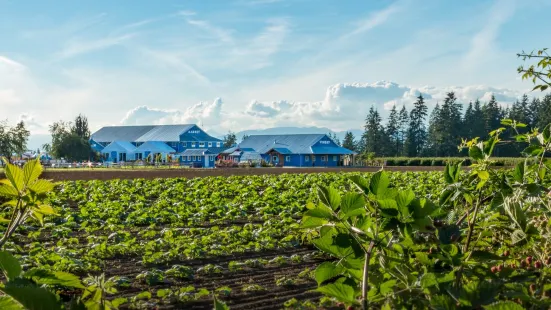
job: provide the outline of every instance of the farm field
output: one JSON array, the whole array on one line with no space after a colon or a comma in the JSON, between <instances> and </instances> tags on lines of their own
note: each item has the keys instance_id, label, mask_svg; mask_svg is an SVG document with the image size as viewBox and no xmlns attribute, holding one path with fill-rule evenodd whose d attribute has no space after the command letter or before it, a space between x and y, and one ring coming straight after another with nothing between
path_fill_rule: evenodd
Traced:
<instances>
[{"instance_id":1,"label":"farm field","mask_svg":"<svg viewBox=\"0 0 551 310\"><path fill-rule=\"evenodd\" d=\"M6 247L19 257L25 268L43 266L54 270L71 272L83 278L103 273L118 289L109 299L124 298L128 300L120 308L201 309L212 309L212 293L216 294L233 309L278 309L302 303L315 309L322 295L311 291L318 286L311 273L320 263L329 259L307 242L298 226L305 204L315 196L315 185L331 185L340 190L349 190L352 185L347 177L356 174L369 175L369 173L350 172L346 173L326 173L215 177L187 179L182 178L118 180L108 181L69 181L58 183L54 192L49 195L48 201L60 216L47 218L44 226L22 226ZM427 197L436 200L444 185L442 174L438 172L394 172L389 175L398 189L412 189L418 197ZM74 292L61 292L62 298L69 300Z\"/></svg>"}]
</instances>

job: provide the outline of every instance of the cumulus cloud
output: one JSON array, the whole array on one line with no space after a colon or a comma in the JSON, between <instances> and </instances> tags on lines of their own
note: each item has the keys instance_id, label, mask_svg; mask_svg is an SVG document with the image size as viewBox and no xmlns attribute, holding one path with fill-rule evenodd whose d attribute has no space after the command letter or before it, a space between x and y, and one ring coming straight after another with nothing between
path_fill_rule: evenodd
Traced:
<instances>
[{"instance_id":1,"label":"cumulus cloud","mask_svg":"<svg viewBox=\"0 0 551 310\"><path fill-rule=\"evenodd\" d=\"M456 86L439 88L430 86L414 87L387 81L380 81L373 83L342 83L333 85L327 88L324 99L320 101L304 102L283 100L267 102L252 100L246 106L243 112L223 112L222 101L218 99L211 103L201 102L183 110L162 110L142 106L129 111L122 124L145 124L202 123L206 129L225 130L239 130L275 126L324 126L337 130L344 130L361 127L370 107L375 106L384 118L393 105L400 107L404 104L409 111L418 97L421 93L430 109L438 102L442 102L449 92L454 92L460 103L466 104L470 101L479 99L483 102L487 102L493 94L500 103L506 105L515 101L523 93L513 90L483 86L470 86L462 87Z\"/></svg>"},{"instance_id":2,"label":"cumulus cloud","mask_svg":"<svg viewBox=\"0 0 551 310\"><path fill-rule=\"evenodd\" d=\"M174 109L170 110L151 108L147 106L139 106L129 111L121 122L124 125L141 125L150 124L154 125L161 124L175 124L190 123L203 124L203 126L207 127L216 125L221 120L222 102L221 98L217 98L212 102L200 102L182 111Z\"/></svg>"}]
</instances>

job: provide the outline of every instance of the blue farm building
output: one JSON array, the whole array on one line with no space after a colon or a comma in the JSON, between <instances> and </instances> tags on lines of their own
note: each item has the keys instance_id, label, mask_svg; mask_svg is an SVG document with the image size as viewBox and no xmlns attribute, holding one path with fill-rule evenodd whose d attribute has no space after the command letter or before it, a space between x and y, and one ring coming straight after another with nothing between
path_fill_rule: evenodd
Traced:
<instances>
[{"instance_id":1,"label":"blue farm building","mask_svg":"<svg viewBox=\"0 0 551 310\"><path fill-rule=\"evenodd\" d=\"M102 158L108 162L123 162L141 160L152 161L159 158L163 161L169 161L174 160L197 167L214 167L216 156L224 150L222 140L211 136L194 124L186 124L184 125L160 125L138 126L116 126L104 127L91 135L90 142L93 150L102 154Z\"/></svg>"},{"instance_id":2,"label":"blue farm building","mask_svg":"<svg viewBox=\"0 0 551 310\"><path fill-rule=\"evenodd\" d=\"M225 150L219 154L222 158L236 162L262 160L277 166L308 167L321 167L344 166L348 165L353 162L354 152L338 145L325 134L287 134L285 135L253 135L249 136L243 141L236 146Z\"/></svg>"}]
</instances>

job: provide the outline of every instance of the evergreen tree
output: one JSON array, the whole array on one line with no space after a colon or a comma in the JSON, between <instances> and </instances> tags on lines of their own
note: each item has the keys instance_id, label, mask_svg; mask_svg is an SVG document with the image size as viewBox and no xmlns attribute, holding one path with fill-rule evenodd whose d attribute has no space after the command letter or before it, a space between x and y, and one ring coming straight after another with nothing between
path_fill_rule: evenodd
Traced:
<instances>
[{"instance_id":1,"label":"evergreen tree","mask_svg":"<svg viewBox=\"0 0 551 310\"><path fill-rule=\"evenodd\" d=\"M366 118L365 130L364 134L365 144L365 148L364 152L369 153L374 153L378 156L383 155L384 141L384 130L381 124L382 120L377 110L371 107L368 114Z\"/></svg>"},{"instance_id":2,"label":"evergreen tree","mask_svg":"<svg viewBox=\"0 0 551 310\"><path fill-rule=\"evenodd\" d=\"M407 149L407 155L411 157L415 157L421 154L426 142L427 134L425 124L425 119L428 113L428 109L421 94L417 98L418 100L414 103L414 107L410 112L408 133L406 141Z\"/></svg>"},{"instance_id":3,"label":"evergreen tree","mask_svg":"<svg viewBox=\"0 0 551 310\"><path fill-rule=\"evenodd\" d=\"M399 125L400 147L400 152L396 155L402 156L406 153L405 146L405 141L407 137L408 130L409 124L409 117L408 112L405 106L406 105L403 105L401 111L400 109L399 118Z\"/></svg>"},{"instance_id":4,"label":"evergreen tree","mask_svg":"<svg viewBox=\"0 0 551 310\"><path fill-rule=\"evenodd\" d=\"M463 118L463 137L469 139L475 138L474 137L474 129L473 124L475 120L474 117L474 110L472 101L470 101L468 107Z\"/></svg>"},{"instance_id":5,"label":"evergreen tree","mask_svg":"<svg viewBox=\"0 0 551 310\"><path fill-rule=\"evenodd\" d=\"M529 120L529 125L532 129L537 127L538 117L538 110L539 112L541 102L539 98L533 98L528 107L527 112L527 116Z\"/></svg>"},{"instance_id":6,"label":"evergreen tree","mask_svg":"<svg viewBox=\"0 0 551 310\"><path fill-rule=\"evenodd\" d=\"M549 124L551 123L551 94L547 94L545 97L540 100L540 103L538 107L536 121L536 127L542 130Z\"/></svg>"},{"instance_id":7,"label":"evergreen tree","mask_svg":"<svg viewBox=\"0 0 551 310\"><path fill-rule=\"evenodd\" d=\"M501 127L501 112L498 104L493 94L490 101L483 107L485 126L485 132L487 133Z\"/></svg>"},{"instance_id":8,"label":"evergreen tree","mask_svg":"<svg viewBox=\"0 0 551 310\"><path fill-rule=\"evenodd\" d=\"M389 116L386 131L387 138L389 142L388 148L388 152L387 152L389 156L396 156L400 155L401 151L400 128L400 122L397 109L395 105L391 109Z\"/></svg>"},{"instance_id":9,"label":"evergreen tree","mask_svg":"<svg viewBox=\"0 0 551 310\"><path fill-rule=\"evenodd\" d=\"M88 141L90 138L90 130L89 130L87 117L81 114L79 114L75 119L75 121L71 129L71 132L77 136Z\"/></svg>"},{"instance_id":10,"label":"evergreen tree","mask_svg":"<svg viewBox=\"0 0 551 310\"><path fill-rule=\"evenodd\" d=\"M330 132L327 134L330 139L336 144L339 146L341 146L341 143L339 139L335 133L331 132Z\"/></svg>"},{"instance_id":11,"label":"evergreen tree","mask_svg":"<svg viewBox=\"0 0 551 310\"><path fill-rule=\"evenodd\" d=\"M227 135L224 136L223 141L223 145L225 148L229 148L234 146L237 142L237 139L236 134L230 131Z\"/></svg>"},{"instance_id":12,"label":"evergreen tree","mask_svg":"<svg viewBox=\"0 0 551 310\"><path fill-rule=\"evenodd\" d=\"M440 131L439 149L438 150L439 156L454 156L458 155L458 151L457 147L461 140L461 127L462 123L461 110L461 104L458 103L454 93L450 91L445 99L440 109L438 128Z\"/></svg>"},{"instance_id":13,"label":"evergreen tree","mask_svg":"<svg viewBox=\"0 0 551 310\"><path fill-rule=\"evenodd\" d=\"M355 138L352 132L346 132L345 136L343 140L342 147L354 151L356 151L356 145Z\"/></svg>"},{"instance_id":14,"label":"evergreen tree","mask_svg":"<svg viewBox=\"0 0 551 310\"><path fill-rule=\"evenodd\" d=\"M474 104L472 122L470 122L470 126L472 127L472 138L477 137L483 138L486 133L485 128L485 123L483 109L479 100L477 99Z\"/></svg>"},{"instance_id":15,"label":"evergreen tree","mask_svg":"<svg viewBox=\"0 0 551 310\"><path fill-rule=\"evenodd\" d=\"M438 102L431 113L429 119L428 138L426 146L424 152L424 156L437 156L440 143L441 143L441 132L439 128L440 124L441 126L440 115L441 111Z\"/></svg>"}]
</instances>

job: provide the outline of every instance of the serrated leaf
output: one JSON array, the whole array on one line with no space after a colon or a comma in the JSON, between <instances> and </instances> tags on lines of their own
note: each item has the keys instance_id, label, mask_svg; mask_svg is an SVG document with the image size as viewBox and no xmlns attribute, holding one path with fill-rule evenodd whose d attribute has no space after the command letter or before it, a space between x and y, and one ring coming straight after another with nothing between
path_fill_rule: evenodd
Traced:
<instances>
[{"instance_id":1,"label":"serrated leaf","mask_svg":"<svg viewBox=\"0 0 551 310\"><path fill-rule=\"evenodd\" d=\"M301 221L300 226L302 228L314 228L322 226L328 222L328 221L322 218L315 217L309 216L304 216Z\"/></svg>"},{"instance_id":2,"label":"serrated leaf","mask_svg":"<svg viewBox=\"0 0 551 310\"><path fill-rule=\"evenodd\" d=\"M453 310L457 309L456 302L450 297L446 295L436 295L431 297L430 302L431 305L434 310Z\"/></svg>"},{"instance_id":3,"label":"serrated leaf","mask_svg":"<svg viewBox=\"0 0 551 310\"><path fill-rule=\"evenodd\" d=\"M343 270L343 268L339 265L335 265L334 263L330 262L324 262L317 267L315 271L315 279L318 284L318 286L323 284L324 282L333 278L341 274Z\"/></svg>"},{"instance_id":4,"label":"serrated leaf","mask_svg":"<svg viewBox=\"0 0 551 310\"><path fill-rule=\"evenodd\" d=\"M14 299L9 296L0 296L0 309L5 310L22 310L25 308L20 304Z\"/></svg>"},{"instance_id":5,"label":"serrated leaf","mask_svg":"<svg viewBox=\"0 0 551 310\"><path fill-rule=\"evenodd\" d=\"M437 286L438 288L439 283L434 273L427 273L423 275L421 279L421 286L424 290L433 286Z\"/></svg>"},{"instance_id":6,"label":"serrated leaf","mask_svg":"<svg viewBox=\"0 0 551 310\"><path fill-rule=\"evenodd\" d=\"M43 168L38 159L28 161L24 166L23 169L24 180L25 186L28 186L29 184L33 184L38 178L42 172Z\"/></svg>"},{"instance_id":7,"label":"serrated leaf","mask_svg":"<svg viewBox=\"0 0 551 310\"><path fill-rule=\"evenodd\" d=\"M342 197L341 204L341 211L345 218L352 216L362 214L357 210L364 210L365 203L365 199L361 194L355 193L347 193Z\"/></svg>"},{"instance_id":8,"label":"serrated leaf","mask_svg":"<svg viewBox=\"0 0 551 310\"><path fill-rule=\"evenodd\" d=\"M315 290L329 296L337 298L340 301L348 303L357 305L358 301L355 298L355 291L353 287L345 284L339 283L333 283L320 287Z\"/></svg>"},{"instance_id":9,"label":"serrated leaf","mask_svg":"<svg viewBox=\"0 0 551 310\"><path fill-rule=\"evenodd\" d=\"M513 174L515 181L520 182L518 183L523 183L524 179L525 169L525 163L523 162L519 162L515 167Z\"/></svg>"},{"instance_id":10,"label":"serrated leaf","mask_svg":"<svg viewBox=\"0 0 551 310\"><path fill-rule=\"evenodd\" d=\"M28 186L28 189L33 192L37 194L40 194L48 192L53 190L55 186L52 182L43 179L39 179L33 183Z\"/></svg>"},{"instance_id":11,"label":"serrated leaf","mask_svg":"<svg viewBox=\"0 0 551 310\"><path fill-rule=\"evenodd\" d=\"M469 148L469 156L475 160L480 160L484 159L484 155L481 149L476 145L474 145Z\"/></svg>"},{"instance_id":12,"label":"serrated leaf","mask_svg":"<svg viewBox=\"0 0 551 310\"><path fill-rule=\"evenodd\" d=\"M216 298L216 295L213 295L214 303L214 310L228 310L230 309L225 303L221 301Z\"/></svg>"},{"instance_id":13,"label":"serrated leaf","mask_svg":"<svg viewBox=\"0 0 551 310\"><path fill-rule=\"evenodd\" d=\"M81 282L79 277L75 275L69 273L57 271L53 271L37 268L26 271L23 277L31 279L38 284L57 285L74 288L85 288Z\"/></svg>"},{"instance_id":14,"label":"serrated leaf","mask_svg":"<svg viewBox=\"0 0 551 310\"><path fill-rule=\"evenodd\" d=\"M10 182L14 189L15 188L19 193L24 187L24 175L22 169L12 164L6 164L5 168L4 169L4 173L6 177Z\"/></svg>"},{"instance_id":15,"label":"serrated leaf","mask_svg":"<svg viewBox=\"0 0 551 310\"><path fill-rule=\"evenodd\" d=\"M355 175L348 178L355 184L357 188L364 192L365 195L369 194L369 183L364 177L357 175Z\"/></svg>"},{"instance_id":16,"label":"serrated leaf","mask_svg":"<svg viewBox=\"0 0 551 310\"><path fill-rule=\"evenodd\" d=\"M331 187L326 187L322 186L318 188L318 196L320 200L320 202L335 211L339 208L341 200L340 193L335 188Z\"/></svg>"},{"instance_id":17,"label":"serrated leaf","mask_svg":"<svg viewBox=\"0 0 551 310\"><path fill-rule=\"evenodd\" d=\"M19 193L18 192L13 186L5 184L0 183L0 196L4 196L12 198L17 197Z\"/></svg>"},{"instance_id":18,"label":"serrated leaf","mask_svg":"<svg viewBox=\"0 0 551 310\"><path fill-rule=\"evenodd\" d=\"M384 282L380 285L380 286L379 290L382 295L387 295L394 292L393 288L396 286L397 281L395 280L389 280Z\"/></svg>"},{"instance_id":19,"label":"serrated leaf","mask_svg":"<svg viewBox=\"0 0 551 310\"><path fill-rule=\"evenodd\" d=\"M61 304L58 300L55 294L43 288L32 286L28 286L10 285L8 281L8 284L4 287L0 287L0 290L14 299L25 307L25 309L32 310L53 310L62 309Z\"/></svg>"},{"instance_id":20,"label":"serrated leaf","mask_svg":"<svg viewBox=\"0 0 551 310\"><path fill-rule=\"evenodd\" d=\"M8 280L13 280L18 277L19 277L22 271L22 270L21 266L19 262L11 253L4 251L0 251L0 268Z\"/></svg>"},{"instance_id":21,"label":"serrated leaf","mask_svg":"<svg viewBox=\"0 0 551 310\"><path fill-rule=\"evenodd\" d=\"M319 204L313 209L311 209L305 212L305 216L313 217L318 218L329 220L333 218L333 213L331 209L327 206L323 204Z\"/></svg>"},{"instance_id":22,"label":"serrated leaf","mask_svg":"<svg viewBox=\"0 0 551 310\"><path fill-rule=\"evenodd\" d=\"M379 171L373 175L370 180L369 188L371 193L377 196L378 195L383 195L384 193L388 188L390 184L390 181L388 175L385 171Z\"/></svg>"}]
</instances>

